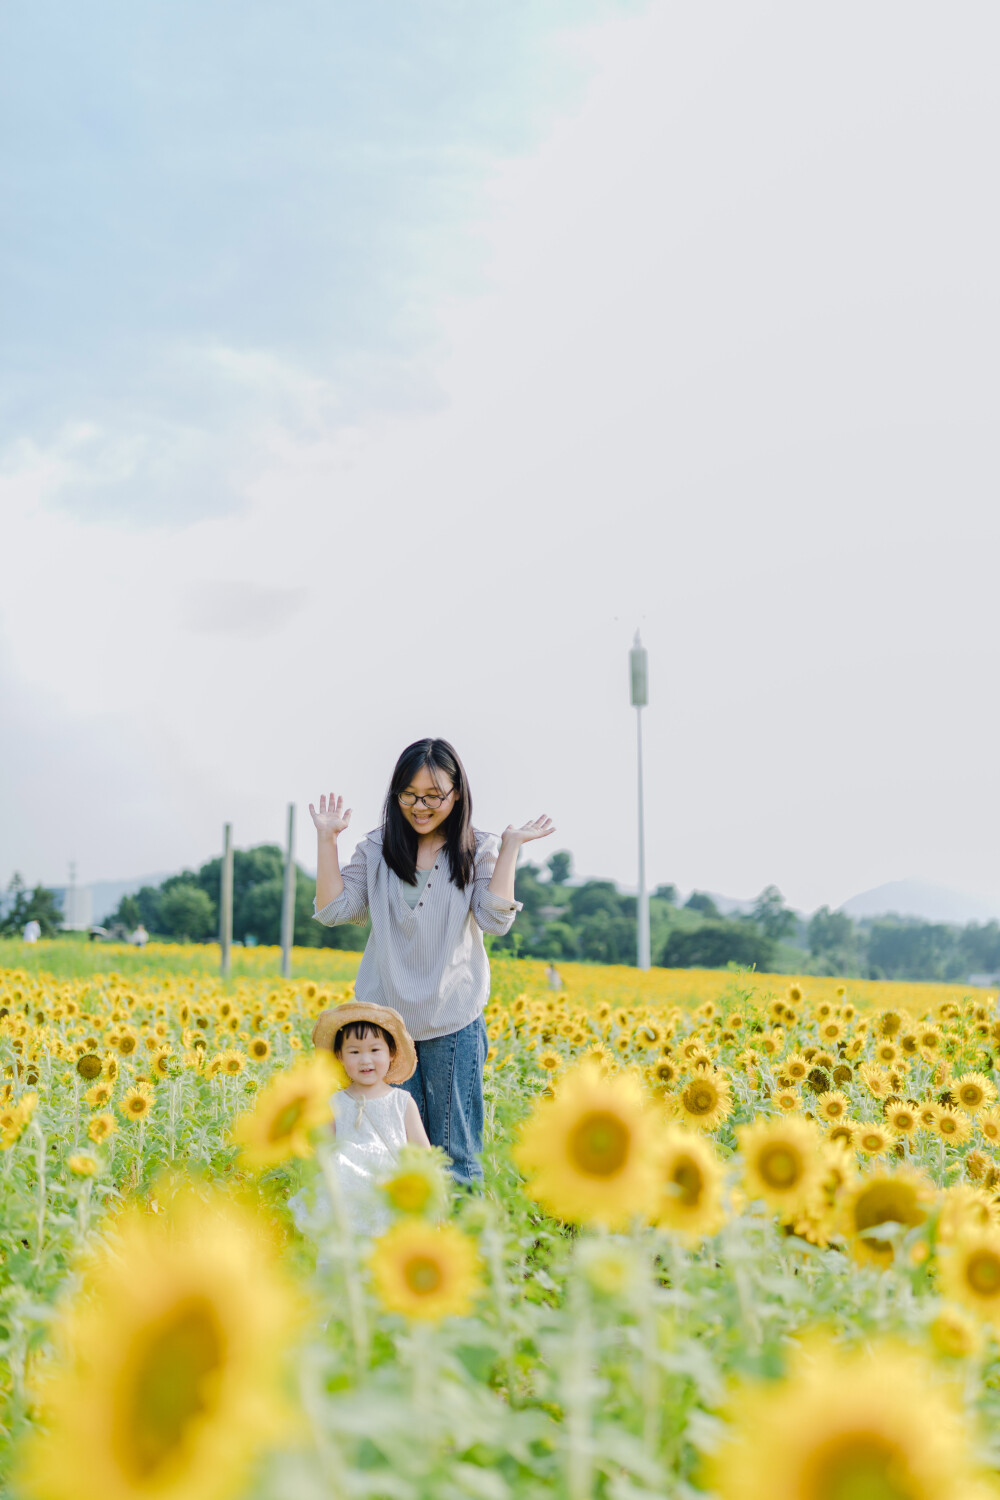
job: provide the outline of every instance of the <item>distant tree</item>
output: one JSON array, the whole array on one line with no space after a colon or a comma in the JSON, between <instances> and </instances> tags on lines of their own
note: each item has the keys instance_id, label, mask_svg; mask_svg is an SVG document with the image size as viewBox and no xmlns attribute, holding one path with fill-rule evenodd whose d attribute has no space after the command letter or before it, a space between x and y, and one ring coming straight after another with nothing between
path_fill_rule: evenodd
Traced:
<instances>
[{"instance_id":1,"label":"distant tree","mask_svg":"<svg viewBox=\"0 0 1000 1500\"><path fill-rule=\"evenodd\" d=\"M959 945L967 973L990 974L1000 972L1000 925L995 921L991 921L981 926L976 923L970 923L962 932Z\"/></svg>"},{"instance_id":2,"label":"distant tree","mask_svg":"<svg viewBox=\"0 0 1000 1500\"><path fill-rule=\"evenodd\" d=\"M817 956L842 952L850 948L854 940L854 923L846 913L830 910L829 906L823 906L816 911L810 919L807 928L807 935L810 953Z\"/></svg>"},{"instance_id":3,"label":"distant tree","mask_svg":"<svg viewBox=\"0 0 1000 1500\"><path fill-rule=\"evenodd\" d=\"M775 954L775 942L751 923L720 920L711 920L691 929L676 929L670 933L657 961L660 966L671 968L721 968L731 963L767 970L773 962Z\"/></svg>"},{"instance_id":4,"label":"distant tree","mask_svg":"<svg viewBox=\"0 0 1000 1500\"><path fill-rule=\"evenodd\" d=\"M583 918L601 912L607 913L609 917L618 917L621 913L621 899L613 881L590 880L578 887L574 888L570 897L570 908L574 920L579 921Z\"/></svg>"},{"instance_id":5,"label":"distant tree","mask_svg":"<svg viewBox=\"0 0 1000 1500\"><path fill-rule=\"evenodd\" d=\"M283 874L259 882L244 890L241 905L241 936L251 935L256 937L259 944L277 945L281 942L280 927L284 885Z\"/></svg>"},{"instance_id":6,"label":"distant tree","mask_svg":"<svg viewBox=\"0 0 1000 1500\"><path fill-rule=\"evenodd\" d=\"M721 914L715 902L709 894L694 890L685 903L685 908L702 914L710 918L721 918Z\"/></svg>"},{"instance_id":7,"label":"distant tree","mask_svg":"<svg viewBox=\"0 0 1000 1500\"><path fill-rule=\"evenodd\" d=\"M216 910L209 896L200 886L189 880L172 882L161 898L160 919L165 935L180 940L200 941L214 934L217 930Z\"/></svg>"},{"instance_id":8,"label":"distant tree","mask_svg":"<svg viewBox=\"0 0 1000 1500\"><path fill-rule=\"evenodd\" d=\"M515 896L523 905L525 913L534 914L551 899L547 884L540 881L541 867L529 862L515 870Z\"/></svg>"},{"instance_id":9,"label":"distant tree","mask_svg":"<svg viewBox=\"0 0 1000 1500\"><path fill-rule=\"evenodd\" d=\"M602 909L597 909L580 920L578 926L580 955L583 959L606 964L634 964L636 957L636 925L634 921Z\"/></svg>"},{"instance_id":10,"label":"distant tree","mask_svg":"<svg viewBox=\"0 0 1000 1500\"><path fill-rule=\"evenodd\" d=\"M961 978L965 967L960 942L960 930L944 924L934 924L902 919L886 919L873 922L868 933L867 954L871 977L878 978L944 981Z\"/></svg>"},{"instance_id":11,"label":"distant tree","mask_svg":"<svg viewBox=\"0 0 1000 1500\"><path fill-rule=\"evenodd\" d=\"M785 906L784 899L776 886L769 884L757 897L752 910L752 920L772 941L779 942L793 932L797 926L795 914Z\"/></svg>"},{"instance_id":12,"label":"distant tree","mask_svg":"<svg viewBox=\"0 0 1000 1500\"><path fill-rule=\"evenodd\" d=\"M139 903L134 896L125 895L120 900L117 914L118 920L130 933L135 930L141 920Z\"/></svg>"},{"instance_id":13,"label":"distant tree","mask_svg":"<svg viewBox=\"0 0 1000 1500\"><path fill-rule=\"evenodd\" d=\"M652 894L656 898L661 900L672 906L676 906L678 898L678 894L677 887L673 884L661 884L656 887Z\"/></svg>"},{"instance_id":14,"label":"distant tree","mask_svg":"<svg viewBox=\"0 0 1000 1500\"><path fill-rule=\"evenodd\" d=\"M570 878L572 867L572 855L567 851L558 851L548 859L547 864L552 884L563 884Z\"/></svg>"},{"instance_id":15,"label":"distant tree","mask_svg":"<svg viewBox=\"0 0 1000 1500\"><path fill-rule=\"evenodd\" d=\"M530 956L541 959L574 959L579 957L579 946L577 933L574 928L567 923L556 920L546 924L530 946Z\"/></svg>"},{"instance_id":16,"label":"distant tree","mask_svg":"<svg viewBox=\"0 0 1000 1500\"><path fill-rule=\"evenodd\" d=\"M43 938L55 936L62 926L63 914L54 892L39 884L29 891L22 877L16 872L9 883L5 901L5 911L0 927L0 934L20 936L27 921L38 921Z\"/></svg>"}]
</instances>

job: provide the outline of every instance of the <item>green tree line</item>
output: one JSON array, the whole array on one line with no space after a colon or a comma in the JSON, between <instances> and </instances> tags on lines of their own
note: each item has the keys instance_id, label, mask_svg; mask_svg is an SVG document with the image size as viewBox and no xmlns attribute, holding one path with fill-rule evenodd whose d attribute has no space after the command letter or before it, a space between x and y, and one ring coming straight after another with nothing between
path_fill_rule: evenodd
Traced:
<instances>
[{"instance_id":1,"label":"green tree line","mask_svg":"<svg viewBox=\"0 0 1000 1500\"><path fill-rule=\"evenodd\" d=\"M1000 923L960 925L900 917L859 920L824 906L807 919L788 909L777 887L767 886L745 914L722 914L710 894L694 891L682 905L674 885L659 885L649 898L652 963L667 967L754 967L762 971L796 972L893 979L964 981L971 975L1000 975ZM494 950L556 962L567 960L632 965L636 963L637 901L609 880L572 881L572 855L559 850L542 866L527 862L517 869L515 890L523 908L509 935L489 940ZM141 922L155 939L201 941L218 936L222 859L214 858L195 871L185 871L124 898L105 925L118 932L131 932ZM284 857L276 844L234 851L233 937L242 942L279 943ZM296 866L294 942L301 946L362 950L370 928L347 924L328 929L312 920L315 880ZM32 916L39 921L45 937L59 930L61 914L53 893L39 885L32 891L15 875L4 900L0 934L17 935Z\"/></svg>"}]
</instances>

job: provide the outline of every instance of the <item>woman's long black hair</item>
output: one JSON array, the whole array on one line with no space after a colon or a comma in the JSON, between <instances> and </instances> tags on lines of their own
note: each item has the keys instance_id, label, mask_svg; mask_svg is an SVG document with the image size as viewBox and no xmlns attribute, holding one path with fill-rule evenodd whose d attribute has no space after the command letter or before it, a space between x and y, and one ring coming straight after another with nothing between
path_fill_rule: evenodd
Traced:
<instances>
[{"instance_id":1,"label":"woman's long black hair","mask_svg":"<svg viewBox=\"0 0 1000 1500\"><path fill-rule=\"evenodd\" d=\"M417 833L404 817L397 799L399 793L406 790L419 770L426 765L438 789L443 789L437 773L444 773L456 791L449 815L441 827L445 837L451 877L458 888L464 890L473 877L476 845L472 822L472 799L464 766L451 744L444 739L426 738L412 743L400 754L393 772L383 810L383 852L386 862L403 882L412 885L416 880Z\"/></svg>"}]
</instances>

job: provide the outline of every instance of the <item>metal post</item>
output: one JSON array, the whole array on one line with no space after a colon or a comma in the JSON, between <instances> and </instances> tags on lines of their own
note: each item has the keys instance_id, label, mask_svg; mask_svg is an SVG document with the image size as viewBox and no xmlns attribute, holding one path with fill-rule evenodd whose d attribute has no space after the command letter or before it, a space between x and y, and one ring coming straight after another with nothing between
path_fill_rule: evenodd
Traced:
<instances>
[{"instance_id":1,"label":"metal post","mask_svg":"<svg viewBox=\"0 0 1000 1500\"><path fill-rule=\"evenodd\" d=\"M285 978L291 977L291 951L293 942L296 880L294 853L295 804L288 804L287 839L281 920L282 974Z\"/></svg>"},{"instance_id":2,"label":"metal post","mask_svg":"<svg viewBox=\"0 0 1000 1500\"><path fill-rule=\"evenodd\" d=\"M224 848L221 874L220 925L221 974L224 979L230 978L233 910L233 866L232 825L228 822L224 826Z\"/></svg>"},{"instance_id":3,"label":"metal post","mask_svg":"<svg viewBox=\"0 0 1000 1500\"><path fill-rule=\"evenodd\" d=\"M631 702L637 712L638 841L638 865L639 883L637 907L637 966L644 971L650 969L649 903L646 887L644 833L644 815L641 710L648 702L648 670L647 653L641 642L640 634L637 628L630 656L631 688Z\"/></svg>"}]
</instances>

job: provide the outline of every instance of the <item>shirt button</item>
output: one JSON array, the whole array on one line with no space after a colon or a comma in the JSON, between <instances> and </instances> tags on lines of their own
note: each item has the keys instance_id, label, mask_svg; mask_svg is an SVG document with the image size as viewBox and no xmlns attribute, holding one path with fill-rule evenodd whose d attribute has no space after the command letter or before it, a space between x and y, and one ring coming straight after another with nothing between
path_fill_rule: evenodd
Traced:
<instances>
[{"instance_id":1,"label":"shirt button","mask_svg":"<svg viewBox=\"0 0 1000 1500\"><path fill-rule=\"evenodd\" d=\"M422 906L423 904L423 902L421 901L417 903L419 904L417 905Z\"/></svg>"}]
</instances>

